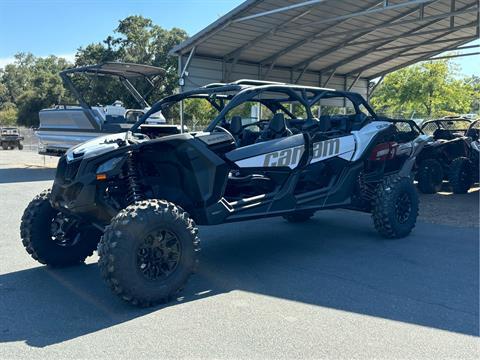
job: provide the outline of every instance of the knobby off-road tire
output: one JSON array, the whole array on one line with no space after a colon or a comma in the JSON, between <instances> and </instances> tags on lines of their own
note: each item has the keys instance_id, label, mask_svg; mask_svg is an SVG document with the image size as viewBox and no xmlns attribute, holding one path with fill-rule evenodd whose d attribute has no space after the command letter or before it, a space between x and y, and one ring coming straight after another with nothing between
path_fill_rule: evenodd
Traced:
<instances>
[{"instance_id":1,"label":"knobby off-road tire","mask_svg":"<svg viewBox=\"0 0 480 360\"><path fill-rule=\"evenodd\" d=\"M118 213L107 228L98 246L99 264L102 275L113 291L124 300L134 305L144 307L167 302L180 292L192 273L196 270L199 245L198 230L194 222L184 210L174 204L163 200L152 199L134 203Z\"/></svg>"},{"instance_id":2,"label":"knobby off-road tire","mask_svg":"<svg viewBox=\"0 0 480 360\"><path fill-rule=\"evenodd\" d=\"M415 225L418 214L419 204L418 195L411 179L407 177L403 177L396 175L387 177L378 185L375 197L373 201L372 216L375 228L383 237L390 238L401 238L406 236L411 233Z\"/></svg>"},{"instance_id":3,"label":"knobby off-road tire","mask_svg":"<svg viewBox=\"0 0 480 360\"><path fill-rule=\"evenodd\" d=\"M32 200L26 208L22 217L20 229L22 242L27 252L36 260L41 263L54 267L62 267L80 264L89 256L92 255L97 246L99 240L101 236L101 232L92 226L76 225L75 220L62 216L57 210L53 209L49 201L50 194L50 190L46 190ZM73 223L68 232L59 240L58 236L53 232L52 227L59 218Z\"/></svg>"},{"instance_id":4,"label":"knobby off-road tire","mask_svg":"<svg viewBox=\"0 0 480 360\"><path fill-rule=\"evenodd\" d=\"M283 216L284 219L291 223L300 223L305 222L312 218L314 216L315 212L310 210L302 210L304 211L299 211L286 215Z\"/></svg>"},{"instance_id":5,"label":"knobby off-road tire","mask_svg":"<svg viewBox=\"0 0 480 360\"><path fill-rule=\"evenodd\" d=\"M444 176L442 165L436 160L432 159L426 159L421 162L418 169L417 174L418 187L421 192L427 194L432 194L436 193L441 190L442 185Z\"/></svg>"},{"instance_id":6,"label":"knobby off-road tire","mask_svg":"<svg viewBox=\"0 0 480 360\"><path fill-rule=\"evenodd\" d=\"M453 192L456 194L463 194L467 193L471 186L473 185L474 181L473 165L469 159L465 157L460 157L453 160L450 166L449 177L449 182Z\"/></svg>"}]
</instances>

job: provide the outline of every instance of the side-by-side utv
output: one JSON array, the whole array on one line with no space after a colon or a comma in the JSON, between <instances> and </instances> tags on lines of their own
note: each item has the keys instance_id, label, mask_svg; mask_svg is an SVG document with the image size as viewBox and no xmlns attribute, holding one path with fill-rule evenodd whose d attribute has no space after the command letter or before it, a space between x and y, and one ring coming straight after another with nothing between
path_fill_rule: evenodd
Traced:
<instances>
[{"instance_id":1,"label":"side-by-side utv","mask_svg":"<svg viewBox=\"0 0 480 360\"><path fill-rule=\"evenodd\" d=\"M308 221L317 210L340 208L371 213L376 230L386 238L406 237L415 226L418 212L418 199L411 175L412 166L427 137L403 138L392 123L380 120L361 96L356 93L278 83L265 83L244 80L226 84L213 84L180 94L167 97L155 104L128 132L99 138L72 148L60 159L53 187L36 197L25 210L21 225L21 238L28 252L39 262L53 266L66 266L81 263L98 247L99 265L104 278L115 293L132 304L145 306L169 300L181 290L196 267L199 242L197 226L280 216L293 223ZM193 99L207 102L217 113L204 131L158 137L152 129L146 130L141 126L149 116Z\"/></svg>"},{"instance_id":2,"label":"side-by-side utv","mask_svg":"<svg viewBox=\"0 0 480 360\"><path fill-rule=\"evenodd\" d=\"M461 192L459 186L457 175L460 166L462 167L456 159L468 157L470 140L464 135L470 125L470 120L462 118L447 118L443 119L430 120L423 123L421 127L423 133L432 137L433 141L426 146L424 148L417 158L418 169L417 174L418 187L421 192L429 194L435 193L441 190L443 182L448 180L454 192Z\"/></svg>"},{"instance_id":3,"label":"side-by-side utv","mask_svg":"<svg viewBox=\"0 0 480 360\"><path fill-rule=\"evenodd\" d=\"M23 146L22 142L24 138L16 127L0 127L0 147L4 150L13 149L18 148L19 150L23 150Z\"/></svg>"}]
</instances>

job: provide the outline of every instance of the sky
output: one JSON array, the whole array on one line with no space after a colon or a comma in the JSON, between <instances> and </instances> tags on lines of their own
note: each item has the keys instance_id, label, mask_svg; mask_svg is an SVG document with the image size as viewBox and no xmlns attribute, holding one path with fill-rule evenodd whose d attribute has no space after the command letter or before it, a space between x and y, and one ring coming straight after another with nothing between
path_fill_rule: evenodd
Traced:
<instances>
[{"instance_id":1,"label":"sky","mask_svg":"<svg viewBox=\"0 0 480 360\"><path fill-rule=\"evenodd\" d=\"M235 7L243 2L243 0L0 0L0 68L13 61L13 55L18 52L30 52L37 56L55 55L65 57L72 62L76 50L81 46L85 46L93 42L99 42L111 35L119 20L131 15L142 15L151 19L157 24L167 29L178 27L186 30L189 35L193 35ZM466 75L480 75L480 55L454 59L461 66L461 72ZM478 52L478 48L472 48L462 52ZM476 40L475 44L480 44L480 40Z\"/></svg>"}]
</instances>

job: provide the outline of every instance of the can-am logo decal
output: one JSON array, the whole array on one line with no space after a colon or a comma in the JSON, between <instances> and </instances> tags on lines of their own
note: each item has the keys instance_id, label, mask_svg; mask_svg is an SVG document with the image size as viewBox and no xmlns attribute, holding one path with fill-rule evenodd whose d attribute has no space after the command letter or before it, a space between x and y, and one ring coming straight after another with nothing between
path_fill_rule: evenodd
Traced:
<instances>
[{"instance_id":1,"label":"can-am logo decal","mask_svg":"<svg viewBox=\"0 0 480 360\"><path fill-rule=\"evenodd\" d=\"M236 164L240 167L289 167L292 169L298 166L305 149L303 144L294 147L271 152L269 153L255 156L236 161ZM355 150L355 142L354 137L350 135L350 136L327 140L314 143L312 147L312 158L310 163L313 163L324 160L329 158L338 156L346 160L350 161L351 158Z\"/></svg>"},{"instance_id":2,"label":"can-am logo decal","mask_svg":"<svg viewBox=\"0 0 480 360\"><path fill-rule=\"evenodd\" d=\"M265 167L282 166L287 166L291 167L298 164L304 151L304 145L279 151L273 152L265 155L263 166ZM340 151L340 139L333 139L314 143L313 146L313 152L312 161L320 161L320 160L338 155Z\"/></svg>"},{"instance_id":3,"label":"can-am logo decal","mask_svg":"<svg viewBox=\"0 0 480 360\"><path fill-rule=\"evenodd\" d=\"M302 145L297 147L285 149L280 151L273 152L265 155L263 166L265 167L280 166L288 166L295 165L299 162L302 155L304 151L304 146Z\"/></svg>"}]
</instances>

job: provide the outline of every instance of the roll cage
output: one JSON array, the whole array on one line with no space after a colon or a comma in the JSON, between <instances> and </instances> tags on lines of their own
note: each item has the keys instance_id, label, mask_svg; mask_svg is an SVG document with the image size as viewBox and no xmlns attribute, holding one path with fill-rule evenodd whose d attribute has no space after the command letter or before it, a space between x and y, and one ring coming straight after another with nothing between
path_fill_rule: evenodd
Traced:
<instances>
[{"instance_id":1,"label":"roll cage","mask_svg":"<svg viewBox=\"0 0 480 360\"><path fill-rule=\"evenodd\" d=\"M311 110L312 106L318 103L323 99L327 99L335 97L343 97L351 101L357 113L361 112L360 105L364 106L375 121L378 117L363 97L356 93L345 91L338 91L327 88L321 88L272 82L265 82L253 80L239 80L230 84L217 83L209 84L193 90L178 94L168 96L154 104L151 109L134 124L130 130L134 132L141 126L150 115L156 112L161 111L177 102L187 99L198 98L206 99L219 113L210 123L204 131L212 131L215 127L219 125L229 111L241 104L248 101L255 101L264 105L274 113L279 110L282 111L292 118L296 118L282 103L297 102L304 107L308 118L314 118ZM266 92L279 94L283 94L283 96L262 99L257 97Z\"/></svg>"},{"instance_id":2,"label":"roll cage","mask_svg":"<svg viewBox=\"0 0 480 360\"><path fill-rule=\"evenodd\" d=\"M421 126L422 131L428 135L432 135L436 130L447 132L463 132L467 131L471 124L471 121L465 118L445 118L443 119L439 119L429 120L422 123Z\"/></svg>"}]
</instances>

